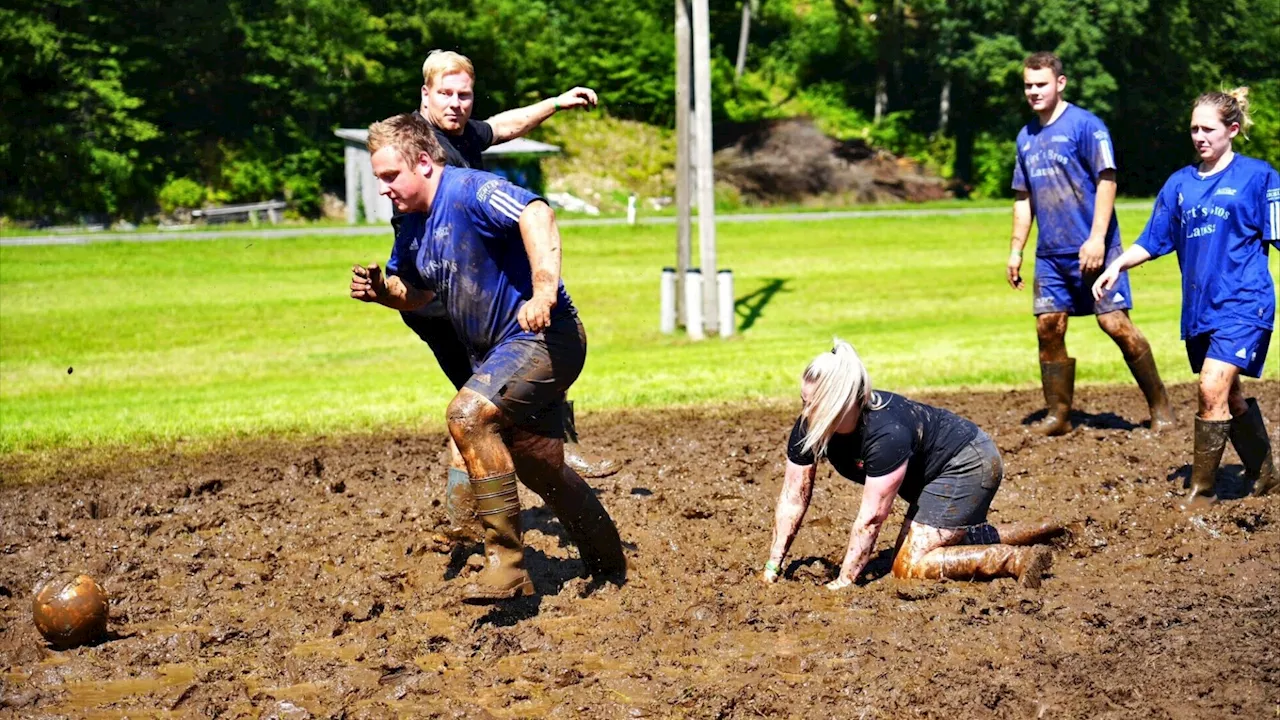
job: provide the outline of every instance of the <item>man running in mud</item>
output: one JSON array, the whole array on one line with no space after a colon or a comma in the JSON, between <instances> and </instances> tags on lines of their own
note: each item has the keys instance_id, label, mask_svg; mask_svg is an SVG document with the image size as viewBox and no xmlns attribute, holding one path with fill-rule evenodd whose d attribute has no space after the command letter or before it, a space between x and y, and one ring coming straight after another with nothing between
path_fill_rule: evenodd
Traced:
<instances>
[{"instance_id":1,"label":"man running in mud","mask_svg":"<svg viewBox=\"0 0 1280 720\"><path fill-rule=\"evenodd\" d=\"M1128 316L1133 303L1127 275L1122 274L1111 292L1095 300L1091 291L1094 278L1123 251L1114 210L1116 166L1108 129L1098 117L1063 100L1062 94L1067 82L1060 60L1051 53L1039 52L1024 61L1024 93L1036 117L1019 133L1013 185L1016 196L1007 281L1017 291L1024 287L1020 272L1024 253L1033 220L1038 221L1033 311L1036 316L1042 384L1048 415L1032 428L1044 435L1060 435L1071 431L1069 415L1074 397L1075 359L1068 357L1065 342L1069 315L1091 315L1120 348L1150 407L1150 429L1158 431L1173 425L1174 415L1147 341Z\"/></svg>"},{"instance_id":2,"label":"man running in mud","mask_svg":"<svg viewBox=\"0 0 1280 720\"><path fill-rule=\"evenodd\" d=\"M429 123L416 114L401 114L370 126L368 147L381 190L402 213L385 278L377 265L353 267L351 297L409 312L439 296L453 329L469 353L472 374L447 408L448 427L468 470L483 530L488 565L463 593L469 603L502 600L534 594L533 584L524 567L516 477L545 500L575 542L590 574L598 578L625 574L625 561L616 527L587 484L564 460L562 403L586 360L586 334L560 277L561 253L554 213L542 198L497 176L478 170L445 166L445 154Z\"/></svg>"},{"instance_id":3,"label":"man running in mud","mask_svg":"<svg viewBox=\"0 0 1280 720\"><path fill-rule=\"evenodd\" d=\"M455 52L435 50L424 61L420 108L414 113L430 123L445 154L445 165L484 170L482 152L492 145L524 136L561 109L594 107L597 103L596 94L588 88L577 87L555 98L501 113L484 122L471 119L474 100L475 68L468 58ZM471 377L470 360L466 349L458 338L439 300L417 310L401 313L402 320L429 346L444 372L457 390ZM474 500L470 495L470 485L462 459L453 444L444 504L454 533L466 534L469 526L473 526ZM563 403L565 434L565 461L584 477L604 477L619 471L620 463L587 450L580 445L571 400ZM391 222L396 229L400 218L399 214Z\"/></svg>"}]
</instances>

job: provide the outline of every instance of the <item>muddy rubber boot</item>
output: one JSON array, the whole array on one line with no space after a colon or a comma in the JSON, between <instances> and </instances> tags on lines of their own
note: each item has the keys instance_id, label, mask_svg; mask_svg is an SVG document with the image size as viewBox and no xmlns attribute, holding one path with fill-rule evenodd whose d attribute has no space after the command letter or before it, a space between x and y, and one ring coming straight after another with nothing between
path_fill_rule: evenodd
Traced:
<instances>
[{"instance_id":1,"label":"muddy rubber boot","mask_svg":"<svg viewBox=\"0 0 1280 720\"><path fill-rule=\"evenodd\" d=\"M458 468L450 467L448 471L448 478L444 502L445 511L449 524L447 535L454 540L477 540L484 536L476 512L476 500L467 471Z\"/></svg>"},{"instance_id":2,"label":"muddy rubber boot","mask_svg":"<svg viewBox=\"0 0 1280 720\"><path fill-rule=\"evenodd\" d=\"M964 545L1003 544L1021 546L1044 544L1069 533L1064 525L1056 521L1046 520L996 524L986 524L969 528L964 541Z\"/></svg>"},{"instance_id":3,"label":"muddy rubber boot","mask_svg":"<svg viewBox=\"0 0 1280 720\"><path fill-rule=\"evenodd\" d=\"M1204 419L1197 417L1195 421L1194 456L1190 480L1190 490L1180 505L1181 510L1193 510L1202 508L1215 502L1214 488L1217 474L1228 437L1232 420L1217 421Z\"/></svg>"},{"instance_id":4,"label":"muddy rubber boot","mask_svg":"<svg viewBox=\"0 0 1280 720\"><path fill-rule=\"evenodd\" d=\"M994 545L955 546L939 548L929 552L918 562L907 569L906 577L914 578L966 580L987 580L1002 577L1015 577L1024 587L1040 588L1042 577L1052 564L1052 552L1046 547L1016 547L1004 544Z\"/></svg>"},{"instance_id":5,"label":"muddy rubber boot","mask_svg":"<svg viewBox=\"0 0 1280 720\"><path fill-rule=\"evenodd\" d=\"M587 478L597 478L606 477L616 473L620 470L622 464L613 459L606 458L583 448L580 444L574 417L572 401L565 401L562 405L565 434L564 439L564 461L581 476Z\"/></svg>"},{"instance_id":6,"label":"muddy rubber boot","mask_svg":"<svg viewBox=\"0 0 1280 720\"><path fill-rule=\"evenodd\" d=\"M1258 496L1280 492L1280 476L1275 465L1271 444L1260 409L1255 398L1250 398L1246 400L1247 410L1244 414L1231 420L1229 437L1244 466L1246 478L1254 483L1253 495Z\"/></svg>"},{"instance_id":7,"label":"muddy rubber boot","mask_svg":"<svg viewBox=\"0 0 1280 720\"><path fill-rule=\"evenodd\" d=\"M1035 432L1048 436L1057 436L1070 432L1072 428L1069 417L1073 400L1075 372L1075 358L1070 358L1063 362L1041 362L1042 385L1047 409L1047 416L1031 427Z\"/></svg>"},{"instance_id":8,"label":"muddy rubber boot","mask_svg":"<svg viewBox=\"0 0 1280 720\"><path fill-rule=\"evenodd\" d=\"M1149 349L1133 361L1126 360L1130 370L1148 403L1150 415L1150 428L1154 433L1174 427L1175 417L1164 385L1161 379L1151 351Z\"/></svg>"},{"instance_id":9,"label":"muddy rubber boot","mask_svg":"<svg viewBox=\"0 0 1280 720\"><path fill-rule=\"evenodd\" d=\"M465 603L486 603L533 595L534 587L524 567L524 549L521 537L520 511L515 472L472 482L479 518L483 527L487 567L463 590Z\"/></svg>"},{"instance_id":10,"label":"muddy rubber boot","mask_svg":"<svg viewBox=\"0 0 1280 720\"><path fill-rule=\"evenodd\" d=\"M547 500L571 539L578 548L580 556L590 576L600 579L611 577L625 576L627 567L622 545L617 528L609 514L591 488L571 470L565 468L561 475L561 481L556 487L549 490Z\"/></svg>"}]
</instances>

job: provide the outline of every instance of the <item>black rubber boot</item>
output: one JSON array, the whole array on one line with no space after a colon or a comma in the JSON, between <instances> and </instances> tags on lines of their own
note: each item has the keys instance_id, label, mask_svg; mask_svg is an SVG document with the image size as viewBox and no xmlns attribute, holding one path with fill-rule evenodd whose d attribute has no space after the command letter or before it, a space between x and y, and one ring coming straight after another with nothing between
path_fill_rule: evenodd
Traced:
<instances>
[{"instance_id":1,"label":"black rubber boot","mask_svg":"<svg viewBox=\"0 0 1280 720\"><path fill-rule=\"evenodd\" d=\"M1201 508L1216 501L1214 489L1217 474L1230 429L1231 420L1214 421L1197 417L1195 421L1194 457L1190 481L1190 490L1180 505L1183 510L1192 510Z\"/></svg>"},{"instance_id":2,"label":"black rubber boot","mask_svg":"<svg viewBox=\"0 0 1280 720\"><path fill-rule=\"evenodd\" d=\"M1075 358L1070 358L1063 362L1041 362L1042 386L1046 402L1047 416L1032 426L1033 430L1043 435L1052 436L1061 435L1071 431L1072 427L1069 418L1073 400L1075 369Z\"/></svg>"},{"instance_id":3,"label":"black rubber boot","mask_svg":"<svg viewBox=\"0 0 1280 720\"><path fill-rule=\"evenodd\" d=\"M1175 424L1175 417L1164 385L1161 379L1151 351L1147 351L1133 361L1126 360L1132 374L1143 393L1149 406L1151 430L1157 432L1170 428Z\"/></svg>"},{"instance_id":4,"label":"black rubber boot","mask_svg":"<svg viewBox=\"0 0 1280 720\"><path fill-rule=\"evenodd\" d=\"M1260 496L1280 491L1280 479L1274 461L1271 443L1260 409L1255 398L1248 398L1246 412L1230 421L1230 439L1244 466L1246 478L1254 484L1253 494Z\"/></svg>"}]
</instances>

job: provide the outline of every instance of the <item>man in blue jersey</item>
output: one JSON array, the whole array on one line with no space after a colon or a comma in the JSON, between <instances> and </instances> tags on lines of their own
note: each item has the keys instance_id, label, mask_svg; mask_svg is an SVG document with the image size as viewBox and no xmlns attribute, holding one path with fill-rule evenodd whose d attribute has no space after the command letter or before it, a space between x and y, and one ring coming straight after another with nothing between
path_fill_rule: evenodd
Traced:
<instances>
[{"instance_id":1,"label":"man in blue jersey","mask_svg":"<svg viewBox=\"0 0 1280 720\"><path fill-rule=\"evenodd\" d=\"M1023 255L1033 220L1038 223L1033 311L1036 316L1043 391L1047 406L1047 416L1033 428L1049 436L1069 433L1076 361L1067 354L1065 339L1069 315L1095 315L1099 326L1117 343L1149 405L1153 431L1173 425L1174 415L1147 341L1128 316L1132 298L1127 276L1121 276L1112 291L1096 301L1091 292L1094 277L1122 251L1114 210L1116 166L1109 131L1099 118L1061 98L1067 82L1059 58L1043 51L1029 56L1024 63L1024 94L1037 117L1019 132L1013 186L1016 197L1007 279L1011 287L1020 290Z\"/></svg>"},{"instance_id":2,"label":"man in blue jersey","mask_svg":"<svg viewBox=\"0 0 1280 720\"><path fill-rule=\"evenodd\" d=\"M464 592L467 602L502 600L533 594L533 585L524 567L516 476L552 508L577 546L589 571L596 577L625 573L625 560L615 525L588 485L564 462L562 402L586 361L586 335L560 276L560 245L553 212L543 199L488 172L445 166L445 155L429 123L416 114L402 114L370 126L368 146L381 190L403 214L384 278L378 265L353 267L351 297L401 310L415 310L439 296L452 326L469 353L472 374L449 405L447 416L450 433L466 464L482 524L488 565Z\"/></svg>"},{"instance_id":3,"label":"man in blue jersey","mask_svg":"<svg viewBox=\"0 0 1280 720\"><path fill-rule=\"evenodd\" d=\"M482 152L491 146L524 136L560 110L594 107L599 100L591 88L576 87L558 96L523 107L502 112L484 121L473 119L475 72L473 64L467 57L452 51L435 50L430 53L422 65L423 83L418 114L430 123L446 157L446 165L484 170ZM431 349L442 369L457 389L470 377L469 359L438 301L412 312L401 313L402 319ZM603 477L618 472L620 463L585 449L579 442L571 401L566 401L562 410L565 414L565 461L584 477ZM455 451L452 456L446 495L446 508L456 530L465 528L473 501L467 496L469 484ZM393 228L399 221L398 217L392 220Z\"/></svg>"}]
</instances>

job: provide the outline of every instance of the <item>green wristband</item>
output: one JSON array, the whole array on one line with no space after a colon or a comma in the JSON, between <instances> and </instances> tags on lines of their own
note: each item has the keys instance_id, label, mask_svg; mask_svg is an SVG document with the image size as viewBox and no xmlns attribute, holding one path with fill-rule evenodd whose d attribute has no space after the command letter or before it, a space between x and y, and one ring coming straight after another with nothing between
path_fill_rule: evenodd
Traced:
<instances>
[{"instance_id":1,"label":"green wristband","mask_svg":"<svg viewBox=\"0 0 1280 720\"><path fill-rule=\"evenodd\" d=\"M1023 250L1017 249L1011 249L1011 254L1016 256L1020 258L1023 257Z\"/></svg>"},{"instance_id":2,"label":"green wristband","mask_svg":"<svg viewBox=\"0 0 1280 720\"><path fill-rule=\"evenodd\" d=\"M555 111L559 111L562 109L557 97L553 101Z\"/></svg>"},{"instance_id":3,"label":"green wristband","mask_svg":"<svg viewBox=\"0 0 1280 720\"><path fill-rule=\"evenodd\" d=\"M777 574L780 574L780 564L771 560L766 562L765 567L765 571L770 571Z\"/></svg>"}]
</instances>

